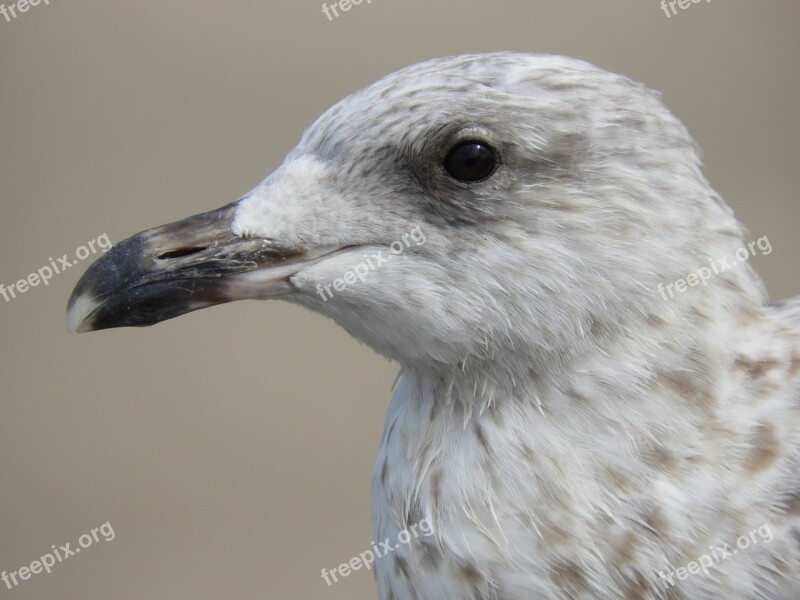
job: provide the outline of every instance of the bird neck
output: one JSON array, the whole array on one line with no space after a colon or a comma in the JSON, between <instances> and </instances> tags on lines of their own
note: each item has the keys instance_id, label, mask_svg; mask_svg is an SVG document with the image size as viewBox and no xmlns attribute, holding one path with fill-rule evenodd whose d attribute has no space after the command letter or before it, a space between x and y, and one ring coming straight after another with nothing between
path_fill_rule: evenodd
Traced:
<instances>
[{"instance_id":1,"label":"bird neck","mask_svg":"<svg viewBox=\"0 0 800 600\"><path fill-rule=\"evenodd\" d=\"M590 336L570 346L571 353L554 351L545 357L529 354L518 348L495 351L491 357L466 357L457 365L411 365L403 369L409 388L409 401L424 403L425 407L464 420L507 405L532 406L541 414L556 411L558 407L577 403L601 412L622 410L631 405L644 409L648 403L663 402L665 392L679 403L699 401L719 386L725 367L736 361L742 347L756 335L762 335L767 316L757 298L744 297L740 303L726 307L721 301L697 302L687 298L672 305L662 305L636 322L629 322L594 338Z\"/></svg>"}]
</instances>

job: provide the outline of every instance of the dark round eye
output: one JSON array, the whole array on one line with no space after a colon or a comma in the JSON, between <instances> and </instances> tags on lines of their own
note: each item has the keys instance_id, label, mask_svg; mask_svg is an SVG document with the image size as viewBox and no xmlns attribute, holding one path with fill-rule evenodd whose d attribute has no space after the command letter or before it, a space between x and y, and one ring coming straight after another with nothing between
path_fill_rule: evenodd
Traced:
<instances>
[{"instance_id":1,"label":"dark round eye","mask_svg":"<svg viewBox=\"0 0 800 600\"><path fill-rule=\"evenodd\" d=\"M486 179L493 174L497 166L497 157L493 149L483 142L475 141L468 141L459 144L450 150L444 161L444 167L451 176L461 182L478 182Z\"/></svg>"}]
</instances>

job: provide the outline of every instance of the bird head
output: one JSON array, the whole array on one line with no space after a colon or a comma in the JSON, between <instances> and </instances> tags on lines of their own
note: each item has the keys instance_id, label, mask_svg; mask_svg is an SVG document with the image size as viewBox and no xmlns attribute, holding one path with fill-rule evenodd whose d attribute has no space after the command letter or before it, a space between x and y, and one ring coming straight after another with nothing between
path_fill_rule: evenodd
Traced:
<instances>
[{"instance_id":1,"label":"bird head","mask_svg":"<svg viewBox=\"0 0 800 600\"><path fill-rule=\"evenodd\" d=\"M665 319L678 310L664 305L655 288L695 270L708 254L724 255L741 242L741 227L704 179L697 151L684 126L664 108L657 94L628 79L566 57L504 53L438 59L403 69L330 107L306 132L281 166L248 194L223 208L140 233L116 245L85 272L68 303L68 328L78 331L151 325L194 310L234 300L281 298L327 315L376 350L407 365L435 365L456 368L513 354L529 365L557 365L658 313ZM749 271L744 269L725 277L747 281Z\"/></svg>"}]
</instances>

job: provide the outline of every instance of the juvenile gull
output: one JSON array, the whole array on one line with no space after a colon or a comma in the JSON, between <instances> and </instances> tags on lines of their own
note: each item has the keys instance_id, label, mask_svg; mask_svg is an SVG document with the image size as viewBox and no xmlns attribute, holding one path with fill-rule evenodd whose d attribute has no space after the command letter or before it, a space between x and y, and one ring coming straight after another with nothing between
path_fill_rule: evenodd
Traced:
<instances>
[{"instance_id":1,"label":"juvenile gull","mask_svg":"<svg viewBox=\"0 0 800 600\"><path fill-rule=\"evenodd\" d=\"M389 408L373 484L373 539L396 539L401 530L429 518L436 535L403 545L374 565L381 600L682 599L798 599L800 587L800 299L768 306L762 282L746 262L721 271L707 282L670 297L656 290L746 246L746 232L703 176L697 148L681 123L664 108L657 94L624 77L566 57L501 53L438 59L402 70L334 105L310 127L279 169L243 198L220 209L138 234L114 247L85 273L69 303L68 326L77 331L153 324L202 307L238 299L279 297L329 316L357 338L401 365L402 373ZM351 284L320 295L322 289L418 227L425 237ZM713 554L714 565L695 568Z\"/></svg>"}]
</instances>

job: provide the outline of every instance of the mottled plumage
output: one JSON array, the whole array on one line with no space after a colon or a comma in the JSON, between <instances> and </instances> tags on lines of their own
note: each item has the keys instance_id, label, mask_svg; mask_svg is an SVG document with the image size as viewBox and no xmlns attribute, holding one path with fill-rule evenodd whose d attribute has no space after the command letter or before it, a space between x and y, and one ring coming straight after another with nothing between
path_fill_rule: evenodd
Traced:
<instances>
[{"instance_id":1,"label":"mottled plumage","mask_svg":"<svg viewBox=\"0 0 800 600\"><path fill-rule=\"evenodd\" d=\"M794 600L800 596L800 299L768 306L761 281L745 262L667 300L656 290L747 244L746 232L703 176L697 149L683 125L664 108L657 94L626 78L569 58L503 53L434 60L399 71L331 107L308 131L280 168L229 210L233 237L306 252L308 260L282 266L280 291L259 292L259 285L275 285L276 265L233 275L214 301L277 295L331 317L353 335L402 366L387 418L373 483L374 540L395 539L402 529L428 518L436 535L414 541L374 564L381 600L753 599ZM489 179L470 185L453 180L441 164L453 144L478 138L496 149L502 164ZM119 322L101 311L105 297L121 294L118 280L103 289L100 266L72 301L71 324L86 329L161 321L157 316ZM324 301L316 291L419 225L426 243L412 247ZM675 569L766 524L773 536L668 587L657 573ZM188 295L184 312L210 303Z\"/></svg>"}]
</instances>

